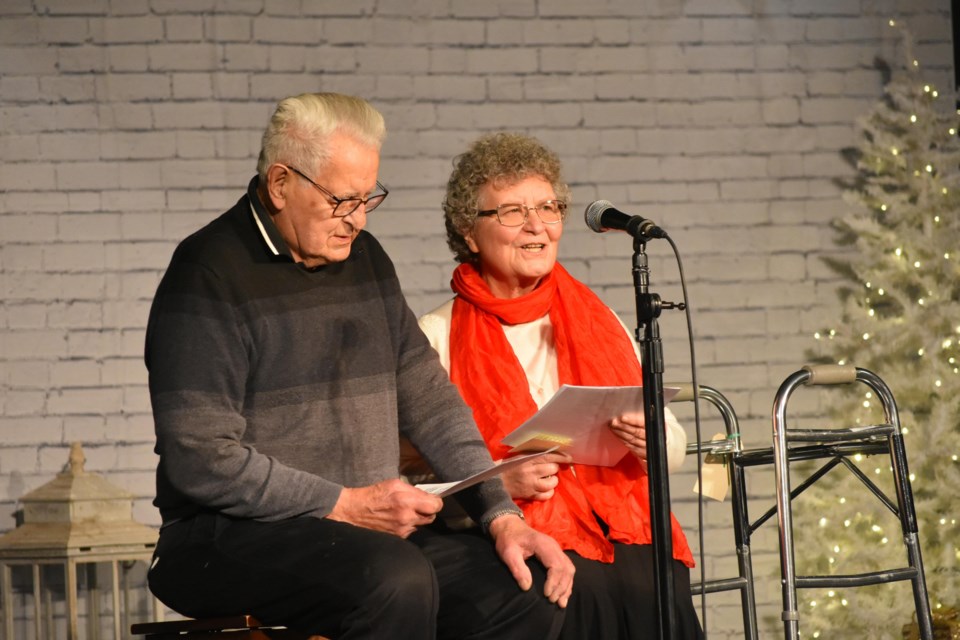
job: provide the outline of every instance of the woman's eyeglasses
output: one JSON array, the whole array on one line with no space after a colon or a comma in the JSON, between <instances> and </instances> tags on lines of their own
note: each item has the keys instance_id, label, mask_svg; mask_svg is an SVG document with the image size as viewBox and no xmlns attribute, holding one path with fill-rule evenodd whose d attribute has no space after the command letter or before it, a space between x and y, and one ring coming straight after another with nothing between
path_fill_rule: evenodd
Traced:
<instances>
[{"instance_id":1,"label":"woman's eyeglasses","mask_svg":"<svg viewBox=\"0 0 960 640\"><path fill-rule=\"evenodd\" d=\"M477 216L496 216L499 223L504 226L511 227L517 227L525 224L530 211L536 211L541 221L545 224L557 224L564 219L567 206L565 202L554 200L547 200L536 205L530 206L514 203L501 204L495 209L477 211Z\"/></svg>"}]
</instances>

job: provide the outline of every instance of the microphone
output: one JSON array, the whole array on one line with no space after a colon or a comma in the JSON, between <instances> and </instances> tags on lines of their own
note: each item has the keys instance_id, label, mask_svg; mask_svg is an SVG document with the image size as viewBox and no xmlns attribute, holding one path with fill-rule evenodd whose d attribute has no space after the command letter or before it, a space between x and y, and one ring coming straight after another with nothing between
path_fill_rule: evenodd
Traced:
<instances>
[{"instance_id":1,"label":"microphone","mask_svg":"<svg viewBox=\"0 0 960 640\"><path fill-rule=\"evenodd\" d=\"M608 200L598 200L588 205L585 211L585 221L588 227L595 232L600 233L610 230L617 230L624 231L636 238L667 238L667 233L652 221L637 215L629 215L618 210Z\"/></svg>"}]
</instances>

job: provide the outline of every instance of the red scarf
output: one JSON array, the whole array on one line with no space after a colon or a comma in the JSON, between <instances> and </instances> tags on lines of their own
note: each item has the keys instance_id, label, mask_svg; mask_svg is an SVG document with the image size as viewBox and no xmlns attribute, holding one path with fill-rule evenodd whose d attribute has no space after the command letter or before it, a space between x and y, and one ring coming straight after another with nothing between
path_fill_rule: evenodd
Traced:
<instances>
[{"instance_id":1,"label":"red scarf","mask_svg":"<svg viewBox=\"0 0 960 640\"><path fill-rule=\"evenodd\" d=\"M509 449L500 440L537 411L537 406L529 392L529 382L500 325L531 322L548 314L553 328L560 384L599 386L642 385L641 369L630 340L616 316L589 288L575 279L558 263L533 291L514 299L495 298L473 264L461 264L454 272L452 287L457 294L453 305L450 344L451 361L450 376L473 411L477 424L495 460L506 456ZM636 457L629 453L614 468L577 464L575 474L571 467L562 468L554 496L546 501L516 500L530 525L553 536L563 548L573 550L583 557L612 563L614 551L610 540L638 544L651 544L648 477ZM694 562L687 541L676 519L671 514L674 557L692 568ZM610 527L605 537L593 513Z\"/></svg>"}]
</instances>

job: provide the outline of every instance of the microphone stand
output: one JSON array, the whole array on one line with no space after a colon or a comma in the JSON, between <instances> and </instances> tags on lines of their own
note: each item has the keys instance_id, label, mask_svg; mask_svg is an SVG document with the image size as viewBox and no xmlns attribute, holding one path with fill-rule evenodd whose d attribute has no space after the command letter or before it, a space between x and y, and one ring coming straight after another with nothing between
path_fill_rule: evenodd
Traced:
<instances>
[{"instance_id":1,"label":"microphone stand","mask_svg":"<svg viewBox=\"0 0 960 640\"><path fill-rule=\"evenodd\" d=\"M647 239L638 234L634 238L633 274L638 325L635 336L641 347L642 361L642 381L644 389L644 406L650 503L651 527L655 563L656 595L659 614L659 640L675 640L676 634L674 576L672 569L673 553L666 443L662 374L664 370L662 348L657 320L662 308L683 309L685 305L661 301L660 296L649 292L649 268L645 250Z\"/></svg>"}]
</instances>

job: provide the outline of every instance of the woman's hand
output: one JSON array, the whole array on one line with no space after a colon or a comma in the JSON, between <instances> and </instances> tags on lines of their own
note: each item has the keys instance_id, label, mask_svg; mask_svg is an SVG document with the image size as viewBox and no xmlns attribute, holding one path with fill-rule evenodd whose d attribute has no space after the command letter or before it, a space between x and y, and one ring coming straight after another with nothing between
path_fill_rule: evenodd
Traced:
<instances>
[{"instance_id":1,"label":"woman's hand","mask_svg":"<svg viewBox=\"0 0 960 640\"><path fill-rule=\"evenodd\" d=\"M646 469L647 451L645 417L643 413L627 413L611 420L610 429L641 462Z\"/></svg>"},{"instance_id":2,"label":"woman's hand","mask_svg":"<svg viewBox=\"0 0 960 640\"><path fill-rule=\"evenodd\" d=\"M501 474L506 489L511 496L516 499L537 500L544 501L551 498L559 481L557 474L562 464L568 464L572 461L569 455L556 452L551 452L530 460Z\"/></svg>"},{"instance_id":3,"label":"woman's hand","mask_svg":"<svg viewBox=\"0 0 960 640\"><path fill-rule=\"evenodd\" d=\"M646 470L647 460L647 448L645 424L645 417L643 413L627 413L613 419L609 425L614 434L618 436L632 453L640 460L642 467ZM687 439L685 431L669 408L665 408L664 414L665 422L665 440L668 471L673 472L682 465L685 455Z\"/></svg>"}]
</instances>

